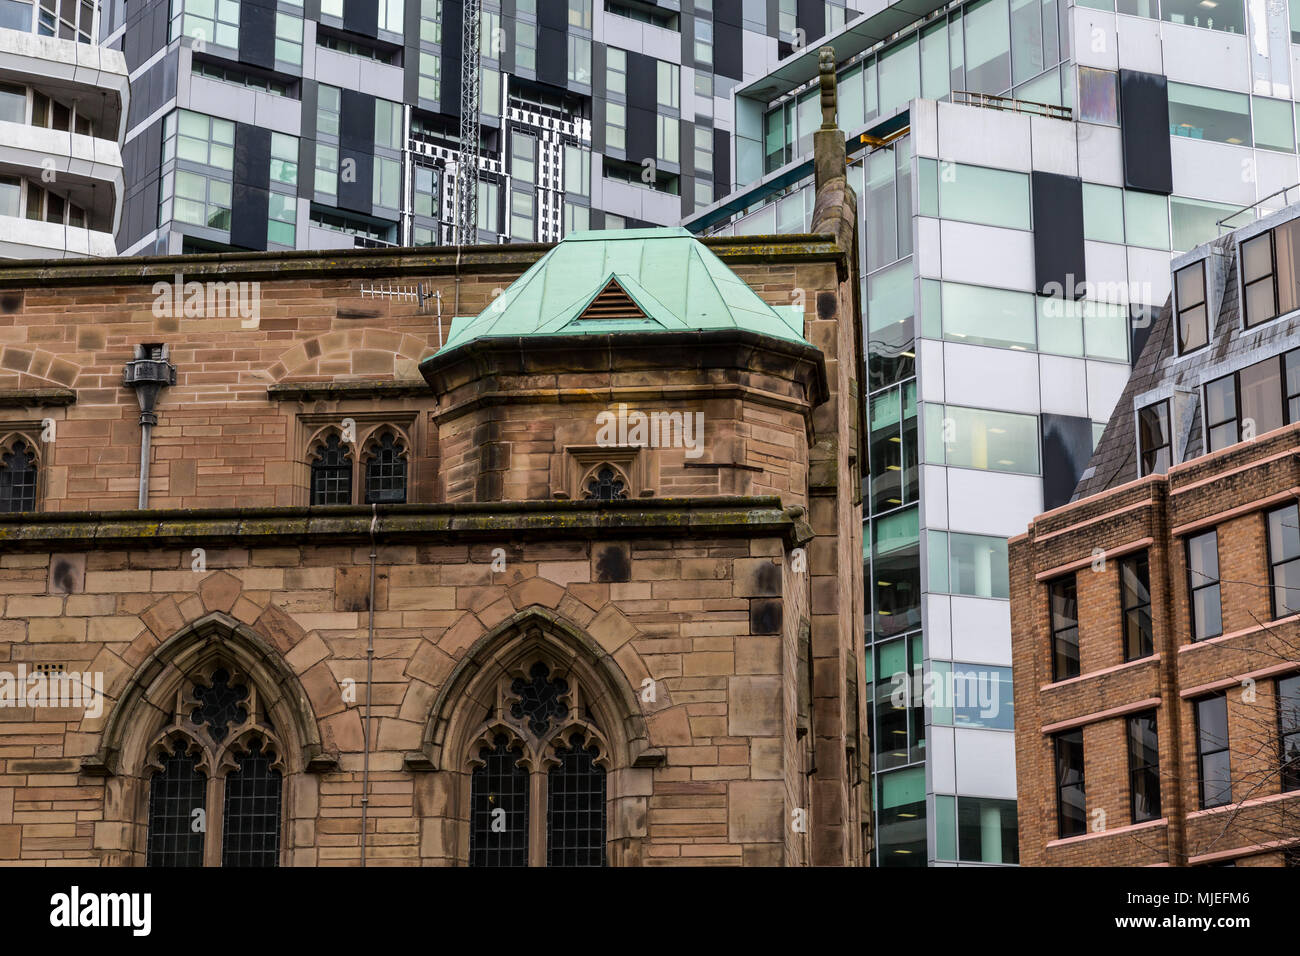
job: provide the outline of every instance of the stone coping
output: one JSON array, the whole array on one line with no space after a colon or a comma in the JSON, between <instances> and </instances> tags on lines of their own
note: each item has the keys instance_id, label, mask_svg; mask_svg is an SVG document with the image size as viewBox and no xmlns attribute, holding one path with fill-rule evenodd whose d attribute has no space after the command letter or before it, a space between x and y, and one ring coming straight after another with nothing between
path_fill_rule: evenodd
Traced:
<instances>
[{"instance_id":1,"label":"stone coping","mask_svg":"<svg viewBox=\"0 0 1300 956\"><path fill-rule=\"evenodd\" d=\"M178 271L188 281L209 278L225 281L287 279L329 280L386 276L408 276L414 280L432 275L523 272L554 246L548 243L513 243L496 245L371 248L320 251L312 250L207 253L167 256L142 256L105 259L53 259L0 261L0 288L37 288L63 286L152 284L157 281L172 281ZM847 255L830 235L786 235L719 237L699 240L728 264L755 263L778 264L797 261L840 261Z\"/></svg>"},{"instance_id":2,"label":"stone coping","mask_svg":"<svg viewBox=\"0 0 1300 956\"><path fill-rule=\"evenodd\" d=\"M781 537L790 548L803 545L814 536L801 505L784 508L777 496L722 496L643 499L613 502L549 500L475 503L360 506L138 510L134 511L21 513L0 515L0 551L67 551L111 548L187 546L273 546L368 541L372 531L385 545L397 542L439 544L454 542L640 537Z\"/></svg>"}]
</instances>

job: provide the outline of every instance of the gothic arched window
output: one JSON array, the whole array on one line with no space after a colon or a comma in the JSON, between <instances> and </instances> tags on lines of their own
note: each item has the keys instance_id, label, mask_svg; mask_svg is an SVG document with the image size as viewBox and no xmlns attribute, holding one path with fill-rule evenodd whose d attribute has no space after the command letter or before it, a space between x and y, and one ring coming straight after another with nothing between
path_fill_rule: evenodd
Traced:
<instances>
[{"instance_id":1,"label":"gothic arched window","mask_svg":"<svg viewBox=\"0 0 1300 956\"><path fill-rule=\"evenodd\" d=\"M315 505L352 504L352 466L348 459L348 450L337 434L331 434L317 446L316 453L311 463L311 491L310 504Z\"/></svg>"},{"instance_id":2,"label":"gothic arched window","mask_svg":"<svg viewBox=\"0 0 1300 956\"><path fill-rule=\"evenodd\" d=\"M404 444L390 430L372 444L366 461L365 480L365 503L406 503L406 461Z\"/></svg>"},{"instance_id":3,"label":"gothic arched window","mask_svg":"<svg viewBox=\"0 0 1300 956\"><path fill-rule=\"evenodd\" d=\"M15 513L35 510L37 483L37 469L35 453L24 440L19 439L13 442L12 446L0 456L0 512Z\"/></svg>"},{"instance_id":4,"label":"gothic arched window","mask_svg":"<svg viewBox=\"0 0 1300 956\"><path fill-rule=\"evenodd\" d=\"M194 755L187 753L185 746L177 742L175 749L162 755L161 770L150 779L147 866L201 866L203 861L204 837L201 819L204 812L206 781Z\"/></svg>"},{"instance_id":5,"label":"gothic arched window","mask_svg":"<svg viewBox=\"0 0 1300 956\"><path fill-rule=\"evenodd\" d=\"M262 712L256 686L229 666L211 665L177 689L173 714L150 748L152 775L149 780L147 866L275 866L279 864L283 813L283 754L269 719Z\"/></svg>"},{"instance_id":6,"label":"gothic arched window","mask_svg":"<svg viewBox=\"0 0 1300 956\"><path fill-rule=\"evenodd\" d=\"M502 679L498 692L503 705L477 734L470 783L470 866L602 866L606 864L606 767L609 761L603 740L584 701L582 688L570 678L557 673L545 662L537 659L526 669L516 669Z\"/></svg>"},{"instance_id":7,"label":"gothic arched window","mask_svg":"<svg viewBox=\"0 0 1300 956\"><path fill-rule=\"evenodd\" d=\"M471 777L471 818L469 862L471 866L527 866L529 850L529 771L520 764L522 753L517 746L512 749L505 734L496 734L492 748L485 745L479 751L479 763Z\"/></svg>"},{"instance_id":8,"label":"gothic arched window","mask_svg":"<svg viewBox=\"0 0 1300 956\"><path fill-rule=\"evenodd\" d=\"M587 482L584 495L585 499L607 501L628 499L626 483L621 473L611 465L603 464L592 473Z\"/></svg>"},{"instance_id":9,"label":"gothic arched window","mask_svg":"<svg viewBox=\"0 0 1300 956\"><path fill-rule=\"evenodd\" d=\"M223 815L222 866L243 866L272 867L278 864L281 813L282 773L271 766L276 754L263 752L262 742L256 739L248 750L236 759L237 769L226 775Z\"/></svg>"},{"instance_id":10,"label":"gothic arched window","mask_svg":"<svg viewBox=\"0 0 1300 956\"><path fill-rule=\"evenodd\" d=\"M594 746L584 748L582 735L574 734L568 746L557 748L556 755L559 763L548 771L547 840L547 865L586 867L605 865L606 829L605 823L606 771L595 763L600 751Z\"/></svg>"}]
</instances>

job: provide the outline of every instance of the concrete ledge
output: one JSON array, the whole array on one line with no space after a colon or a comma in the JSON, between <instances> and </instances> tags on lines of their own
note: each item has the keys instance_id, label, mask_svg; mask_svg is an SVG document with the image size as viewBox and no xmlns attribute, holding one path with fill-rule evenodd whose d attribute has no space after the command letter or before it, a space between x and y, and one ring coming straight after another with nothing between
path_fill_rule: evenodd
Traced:
<instances>
[{"instance_id":1,"label":"concrete ledge","mask_svg":"<svg viewBox=\"0 0 1300 956\"><path fill-rule=\"evenodd\" d=\"M293 507L288 508L26 513L0 515L0 551L59 551L116 548L267 546L369 541L373 519L375 536L385 543L437 543L473 541L579 539L593 537L696 537L700 536L781 537L790 548L803 545L813 536L800 507L784 509L776 496L755 497L666 498L611 502L547 500L451 504L417 504L381 506Z\"/></svg>"}]
</instances>

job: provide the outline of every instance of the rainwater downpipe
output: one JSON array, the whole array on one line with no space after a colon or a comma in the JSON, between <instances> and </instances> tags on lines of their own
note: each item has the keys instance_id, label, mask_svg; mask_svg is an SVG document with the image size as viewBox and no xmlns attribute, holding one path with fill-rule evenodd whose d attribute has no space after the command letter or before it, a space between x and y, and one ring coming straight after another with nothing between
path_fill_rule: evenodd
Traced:
<instances>
[{"instance_id":1,"label":"rainwater downpipe","mask_svg":"<svg viewBox=\"0 0 1300 956\"><path fill-rule=\"evenodd\" d=\"M158 398L163 388L176 384L176 369L168 360L169 350L166 344L145 344L135 346L134 359L125 365L123 385L134 390L140 407L141 444L138 507L141 511L148 507L151 436L152 427L159 421L156 412Z\"/></svg>"},{"instance_id":2,"label":"rainwater downpipe","mask_svg":"<svg viewBox=\"0 0 1300 956\"><path fill-rule=\"evenodd\" d=\"M377 551L376 540L377 518L377 504L372 503L372 519L370 527L370 574L368 604L368 633L366 671L366 694L363 747L363 785L361 801L360 867L366 866L368 808L371 720L371 700L374 654L374 613L376 594L376 569Z\"/></svg>"}]
</instances>

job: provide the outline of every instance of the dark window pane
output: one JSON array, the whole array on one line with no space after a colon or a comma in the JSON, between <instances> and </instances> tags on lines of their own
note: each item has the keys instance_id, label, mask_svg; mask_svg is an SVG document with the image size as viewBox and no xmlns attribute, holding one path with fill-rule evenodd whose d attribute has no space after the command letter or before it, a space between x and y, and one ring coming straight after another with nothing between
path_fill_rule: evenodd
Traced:
<instances>
[{"instance_id":1,"label":"dark window pane","mask_svg":"<svg viewBox=\"0 0 1300 956\"><path fill-rule=\"evenodd\" d=\"M37 475L34 452L22 440L14 441L11 450L0 456L0 512L15 513L35 510Z\"/></svg>"},{"instance_id":2,"label":"dark window pane","mask_svg":"<svg viewBox=\"0 0 1300 956\"><path fill-rule=\"evenodd\" d=\"M505 735L496 735L493 748L482 747L478 756L482 764L474 769L471 776L469 865L483 867L528 866L528 770L517 765L521 752L509 750Z\"/></svg>"},{"instance_id":3,"label":"dark window pane","mask_svg":"<svg viewBox=\"0 0 1300 956\"><path fill-rule=\"evenodd\" d=\"M238 769L226 776L222 850L222 866L274 867L279 864L282 776L280 771L270 767L276 755L263 751L260 740L238 758Z\"/></svg>"},{"instance_id":4,"label":"dark window pane","mask_svg":"<svg viewBox=\"0 0 1300 956\"><path fill-rule=\"evenodd\" d=\"M962 796L958 798L958 831L959 859L968 862L1018 864L1016 801Z\"/></svg>"},{"instance_id":5,"label":"dark window pane","mask_svg":"<svg viewBox=\"0 0 1300 956\"><path fill-rule=\"evenodd\" d=\"M195 811L203 808L205 800L205 777L198 771L195 758L186 754L182 746L177 745L174 751L162 760L163 770L150 779L150 789L147 856L147 866L202 866L204 851L204 830L196 825L197 818Z\"/></svg>"},{"instance_id":6,"label":"dark window pane","mask_svg":"<svg viewBox=\"0 0 1300 956\"><path fill-rule=\"evenodd\" d=\"M1281 789L1285 792L1300 789L1300 674L1277 680L1278 716L1281 768Z\"/></svg>"},{"instance_id":7,"label":"dark window pane","mask_svg":"<svg viewBox=\"0 0 1300 956\"><path fill-rule=\"evenodd\" d=\"M1049 584L1049 594L1052 634L1052 660L1053 680L1060 681L1080 674L1078 639L1077 585L1075 576L1072 575Z\"/></svg>"},{"instance_id":8,"label":"dark window pane","mask_svg":"<svg viewBox=\"0 0 1300 956\"><path fill-rule=\"evenodd\" d=\"M1235 422L1237 410L1235 388L1235 376L1230 375L1206 384L1206 411L1207 421L1211 426L1230 421Z\"/></svg>"},{"instance_id":9,"label":"dark window pane","mask_svg":"<svg viewBox=\"0 0 1300 956\"><path fill-rule=\"evenodd\" d=\"M1160 806L1159 758L1156 716L1154 711L1130 717L1127 723L1132 822L1137 823L1160 818Z\"/></svg>"},{"instance_id":10,"label":"dark window pane","mask_svg":"<svg viewBox=\"0 0 1300 956\"><path fill-rule=\"evenodd\" d=\"M606 771L594 762L599 753L596 747L583 748L581 735L571 737L570 746L555 751L560 763L548 772L547 842L547 862L549 866L596 867L606 865L606 826L605 821Z\"/></svg>"},{"instance_id":11,"label":"dark window pane","mask_svg":"<svg viewBox=\"0 0 1300 956\"><path fill-rule=\"evenodd\" d=\"M333 434L319 446L311 467L311 505L352 504L351 481L351 464L347 458L347 448L340 442L338 434Z\"/></svg>"},{"instance_id":12,"label":"dark window pane","mask_svg":"<svg viewBox=\"0 0 1300 956\"><path fill-rule=\"evenodd\" d=\"M401 442L391 433L386 433L375 447L366 465L366 503L404 503L406 499L406 467L405 450Z\"/></svg>"},{"instance_id":13,"label":"dark window pane","mask_svg":"<svg viewBox=\"0 0 1300 956\"><path fill-rule=\"evenodd\" d=\"M1170 462L1170 434L1167 402L1159 402L1139 410L1138 419L1141 462L1142 475L1162 473L1168 469Z\"/></svg>"},{"instance_id":14,"label":"dark window pane","mask_svg":"<svg viewBox=\"0 0 1300 956\"><path fill-rule=\"evenodd\" d=\"M589 479L585 493L585 499L602 501L623 500L629 498L624 482L620 476L611 466L604 465Z\"/></svg>"},{"instance_id":15,"label":"dark window pane","mask_svg":"<svg viewBox=\"0 0 1300 956\"><path fill-rule=\"evenodd\" d=\"M1266 232L1241 244L1242 272L1244 282L1252 282L1262 277L1272 275L1272 265L1271 238L1270 233Z\"/></svg>"},{"instance_id":16,"label":"dark window pane","mask_svg":"<svg viewBox=\"0 0 1300 956\"><path fill-rule=\"evenodd\" d=\"M1058 734L1055 738L1055 752L1058 801L1058 835L1062 838L1086 833L1083 738L1081 729Z\"/></svg>"},{"instance_id":17,"label":"dark window pane","mask_svg":"<svg viewBox=\"0 0 1300 956\"><path fill-rule=\"evenodd\" d=\"M1134 660L1153 654L1153 638L1150 607L1149 572L1148 557L1145 552L1122 560L1120 566L1121 606L1123 617L1125 660Z\"/></svg>"}]
</instances>

